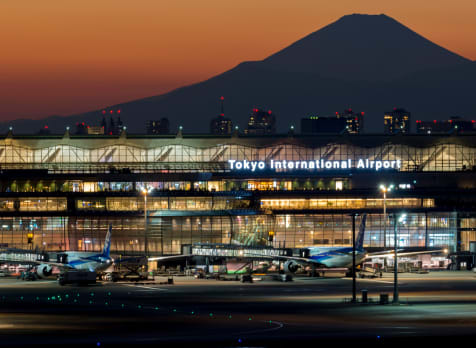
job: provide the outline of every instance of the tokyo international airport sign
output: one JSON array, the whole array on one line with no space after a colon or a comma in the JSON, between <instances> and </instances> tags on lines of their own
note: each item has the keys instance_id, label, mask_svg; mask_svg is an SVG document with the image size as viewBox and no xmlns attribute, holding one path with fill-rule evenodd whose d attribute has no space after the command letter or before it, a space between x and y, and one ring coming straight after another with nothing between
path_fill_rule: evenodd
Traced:
<instances>
[{"instance_id":1,"label":"tokyo international airport sign","mask_svg":"<svg viewBox=\"0 0 476 348\"><path fill-rule=\"evenodd\" d=\"M378 160L362 159L354 160L350 159L344 160L328 160L320 159L318 160L308 160L310 161L300 160L295 161L289 160L252 161L244 160L228 160L229 167L233 171L249 171L253 172L267 170L279 171L308 170L310 171L315 170L348 170L352 169L363 170L372 170L376 171L385 170L399 170L401 167L401 160Z\"/></svg>"}]
</instances>

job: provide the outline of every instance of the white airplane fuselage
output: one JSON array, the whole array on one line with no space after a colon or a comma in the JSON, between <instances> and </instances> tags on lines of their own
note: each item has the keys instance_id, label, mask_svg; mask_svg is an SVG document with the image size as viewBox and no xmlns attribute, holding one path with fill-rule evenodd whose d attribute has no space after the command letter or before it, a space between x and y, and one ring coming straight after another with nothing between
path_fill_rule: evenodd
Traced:
<instances>
[{"instance_id":1,"label":"white airplane fuselage","mask_svg":"<svg viewBox=\"0 0 476 348\"><path fill-rule=\"evenodd\" d=\"M348 268L352 266L353 250L351 247L309 247L309 259L317 262L329 268L338 268L343 267ZM361 249L356 251L356 255L355 259L356 264L362 263L360 262L365 258L366 254L365 250Z\"/></svg>"},{"instance_id":2,"label":"white airplane fuselage","mask_svg":"<svg viewBox=\"0 0 476 348\"><path fill-rule=\"evenodd\" d=\"M67 261L66 265L70 266L72 268L80 270L86 270L99 272L104 270L108 268L112 263L112 259L108 256L104 255L100 253L90 252L83 252L72 251L68 252L64 252L63 254L67 255Z\"/></svg>"}]
</instances>

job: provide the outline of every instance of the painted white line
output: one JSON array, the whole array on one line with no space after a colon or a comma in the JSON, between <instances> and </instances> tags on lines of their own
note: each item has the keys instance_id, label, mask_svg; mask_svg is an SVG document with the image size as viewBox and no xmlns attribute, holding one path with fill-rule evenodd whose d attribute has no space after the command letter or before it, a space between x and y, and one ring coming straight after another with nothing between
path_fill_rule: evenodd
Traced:
<instances>
[{"instance_id":1,"label":"painted white line","mask_svg":"<svg viewBox=\"0 0 476 348\"><path fill-rule=\"evenodd\" d=\"M274 325L274 327L270 328L258 329L249 331L245 331L239 333L241 334L250 334L266 332L279 330L280 329L284 327L284 323L275 321L268 321L270 322L265 321L263 322L268 323Z\"/></svg>"},{"instance_id":2,"label":"painted white line","mask_svg":"<svg viewBox=\"0 0 476 348\"><path fill-rule=\"evenodd\" d=\"M391 281L378 280L370 279L359 279L359 281L365 280L364 281L379 283L392 284L395 282ZM399 283L399 285L402 285L402 283Z\"/></svg>"},{"instance_id":3,"label":"painted white line","mask_svg":"<svg viewBox=\"0 0 476 348\"><path fill-rule=\"evenodd\" d=\"M0 282L0 288L4 285L20 285L18 286L31 285L48 284L57 283L57 281L56 280L53 280L49 281L19 281L6 283L2 282Z\"/></svg>"},{"instance_id":4,"label":"painted white line","mask_svg":"<svg viewBox=\"0 0 476 348\"><path fill-rule=\"evenodd\" d=\"M169 289L160 288L156 287L152 287L139 285L127 284L120 284L122 285L130 287L135 288L147 289L147 291L168 291Z\"/></svg>"},{"instance_id":5,"label":"painted white line","mask_svg":"<svg viewBox=\"0 0 476 348\"><path fill-rule=\"evenodd\" d=\"M395 283L393 281L389 281L373 279L367 278L369 279L361 278L357 278L358 283L359 282L364 281L371 282L384 283L391 284ZM352 278L342 278L345 279L352 280ZM401 285L400 283L399 285Z\"/></svg>"}]
</instances>

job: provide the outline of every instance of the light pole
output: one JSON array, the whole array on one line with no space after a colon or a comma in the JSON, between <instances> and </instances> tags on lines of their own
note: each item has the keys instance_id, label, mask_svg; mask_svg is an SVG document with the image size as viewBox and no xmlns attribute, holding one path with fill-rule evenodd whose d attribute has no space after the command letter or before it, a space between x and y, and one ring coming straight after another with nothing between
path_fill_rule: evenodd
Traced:
<instances>
[{"instance_id":1,"label":"light pole","mask_svg":"<svg viewBox=\"0 0 476 348\"><path fill-rule=\"evenodd\" d=\"M144 187L142 190L142 192L144 196L144 255L147 256L148 256L148 249L147 230L147 196L149 192L149 190L148 190Z\"/></svg>"},{"instance_id":2,"label":"light pole","mask_svg":"<svg viewBox=\"0 0 476 348\"><path fill-rule=\"evenodd\" d=\"M355 214L351 214L352 218L352 303L356 303L356 257L355 259L356 254L355 235L355 220L356 214L354 213Z\"/></svg>"},{"instance_id":3,"label":"light pole","mask_svg":"<svg viewBox=\"0 0 476 348\"><path fill-rule=\"evenodd\" d=\"M384 226L383 237L384 241L383 247L386 248L386 224L387 220L386 209L386 196L387 192L389 192L393 189L393 185L386 186L384 185L380 185L380 190L382 191L383 195L383 210Z\"/></svg>"},{"instance_id":4,"label":"light pole","mask_svg":"<svg viewBox=\"0 0 476 348\"><path fill-rule=\"evenodd\" d=\"M406 214L402 214L397 221L397 216L398 215L394 214L394 266L394 285L393 304L399 304L398 282L398 257L397 250L398 246L397 233L398 226L397 223L401 223L406 217Z\"/></svg>"}]
</instances>

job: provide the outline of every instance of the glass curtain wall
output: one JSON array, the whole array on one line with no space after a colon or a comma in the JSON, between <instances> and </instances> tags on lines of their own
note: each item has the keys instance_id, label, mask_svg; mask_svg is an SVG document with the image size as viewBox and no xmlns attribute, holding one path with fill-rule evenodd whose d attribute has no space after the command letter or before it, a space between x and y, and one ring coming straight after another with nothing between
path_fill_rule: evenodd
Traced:
<instances>
[{"instance_id":1,"label":"glass curtain wall","mask_svg":"<svg viewBox=\"0 0 476 348\"><path fill-rule=\"evenodd\" d=\"M271 215L150 217L148 217L148 248L151 253L160 254L181 254L181 245L197 243L228 243L244 245L272 245L276 247L299 248L310 246L350 246L352 242L352 222L349 214L285 214ZM102 250L109 223L113 226L111 249L114 253L128 254L142 253L144 249L144 217L1 217L0 222L0 243L2 247L30 249L38 248L50 251L66 250L97 251ZM404 248L415 247L448 248L453 251L456 241L457 219L455 213L409 213L398 225L398 246ZM394 221L392 217L388 218L385 236L382 214L369 214L367 218L364 247L393 247ZM28 244L28 232L33 234L33 244ZM356 218L356 234L359 227L361 217ZM274 235L273 240L268 239L271 231Z\"/></svg>"},{"instance_id":2,"label":"glass curtain wall","mask_svg":"<svg viewBox=\"0 0 476 348\"><path fill-rule=\"evenodd\" d=\"M231 138L228 143L223 144L223 139L217 144L212 143L207 147L198 147L196 139L184 139L185 144L174 144L150 141L148 147L140 146L132 139L121 140L112 138L99 143L96 138L92 144L88 144L89 139L71 139L69 145L63 144L51 145L51 140L46 140L42 148L42 139L34 140L33 146L27 141L6 139L0 140L0 165L5 169L48 169L54 172L83 173L106 172L116 172L118 168L125 169L129 172L143 173L158 170L169 172L223 172L229 170L228 160L267 161L271 160L304 161L323 159L330 161L339 161L351 159L355 165L359 159L401 161L400 171L436 171L441 172L471 170L474 166L474 158L476 158L476 148L454 143L447 139L425 147L418 147L388 142L372 147L360 147L356 145L333 143L313 148L295 144L284 144L270 139L268 144L262 147L250 145L234 144ZM95 190L94 185L89 184L84 190ZM133 188L126 185L121 189L128 190ZM90 147L94 144L95 148Z\"/></svg>"}]
</instances>

